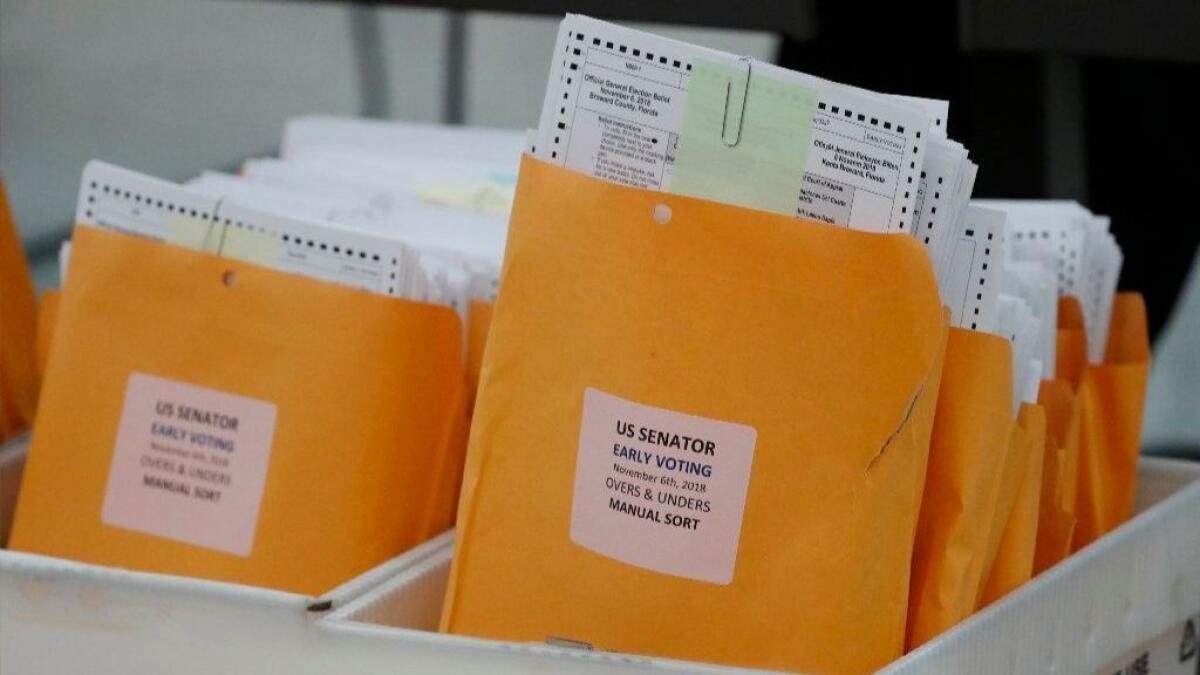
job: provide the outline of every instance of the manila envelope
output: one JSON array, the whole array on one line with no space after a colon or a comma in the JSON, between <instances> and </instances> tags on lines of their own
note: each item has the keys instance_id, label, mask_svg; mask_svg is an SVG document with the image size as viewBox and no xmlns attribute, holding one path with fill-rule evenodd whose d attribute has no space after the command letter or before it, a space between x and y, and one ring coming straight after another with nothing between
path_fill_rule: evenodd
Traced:
<instances>
[{"instance_id":1,"label":"manila envelope","mask_svg":"<svg viewBox=\"0 0 1200 675\"><path fill-rule=\"evenodd\" d=\"M1068 383L1073 391L1077 391L1087 364L1087 340L1081 304L1077 298L1068 296L1059 298L1056 352L1056 379L1061 379Z\"/></svg>"},{"instance_id":2,"label":"manila envelope","mask_svg":"<svg viewBox=\"0 0 1200 675\"><path fill-rule=\"evenodd\" d=\"M1009 436L1013 423L1011 347L1007 340L999 336L956 328L950 328L930 447L928 468L912 565L907 644L909 651L930 640L970 615L975 609L986 575L989 530L996 507L1009 448Z\"/></svg>"},{"instance_id":3,"label":"manila envelope","mask_svg":"<svg viewBox=\"0 0 1200 675\"><path fill-rule=\"evenodd\" d=\"M912 550L947 322L926 255L911 237L863 233L774 214L608 183L525 157L521 168L500 287L482 367L458 518L458 539L441 626L452 633L519 641L575 640L600 649L743 666L827 672L875 671L902 654Z\"/></svg>"},{"instance_id":4,"label":"manila envelope","mask_svg":"<svg viewBox=\"0 0 1200 675\"><path fill-rule=\"evenodd\" d=\"M10 543L14 549L111 566L235 582L316 595L420 542L437 516L443 476L464 399L461 322L452 309L390 298L130 236L83 226L76 228L69 280L59 304L44 386Z\"/></svg>"},{"instance_id":5,"label":"manila envelope","mask_svg":"<svg viewBox=\"0 0 1200 675\"><path fill-rule=\"evenodd\" d=\"M1025 462L1013 504L1004 527L992 567L983 591L981 606L986 606L1020 586L1032 577L1039 519L1039 508L1044 462L1043 456L1046 438L1044 409L1039 405L1022 404L1017 423L1018 432L1012 437L1027 445L1023 452Z\"/></svg>"},{"instance_id":6,"label":"manila envelope","mask_svg":"<svg viewBox=\"0 0 1200 675\"><path fill-rule=\"evenodd\" d=\"M35 355L36 368L39 374L43 374L48 361L51 342L61 294L60 290L48 290L43 292L40 298L36 322Z\"/></svg>"},{"instance_id":7,"label":"manila envelope","mask_svg":"<svg viewBox=\"0 0 1200 675\"><path fill-rule=\"evenodd\" d=\"M1039 520L1035 552L1034 575L1039 574L1069 555L1071 542L1076 524L1075 506L1077 487L1080 427L1080 415L1078 399L1069 383L1061 379L1041 381L1038 402L1045 410L1046 430L1041 496L1039 500Z\"/></svg>"},{"instance_id":8,"label":"manila envelope","mask_svg":"<svg viewBox=\"0 0 1200 675\"><path fill-rule=\"evenodd\" d=\"M435 493L429 517L418 539L423 541L453 528L456 518L465 458L465 452L470 426L470 411L474 398L468 385L464 385L459 393L456 405L452 412L448 438L441 446L435 458L434 470L430 476Z\"/></svg>"},{"instance_id":9,"label":"manila envelope","mask_svg":"<svg viewBox=\"0 0 1200 675\"><path fill-rule=\"evenodd\" d=\"M32 281L21 243L12 216L3 181L0 181L0 442L29 427L33 420L38 398L39 378L35 354L37 305Z\"/></svg>"},{"instance_id":10,"label":"manila envelope","mask_svg":"<svg viewBox=\"0 0 1200 675\"><path fill-rule=\"evenodd\" d=\"M1078 391L1087 363L1086 335L1082 308L1077 298L1062 296L1059 300L1056 351L1056 378L1041 382L1038 403L1045 408L1047 436L1044 457L1043 483L1034 571L1035 576L1069 555L1076 525L1076 499L1078 484L1081 413Z\"/></svg>"},{"instance_id":11,"label":"manila envelope","mask_svg":"<svg viewBox=\"0 0 1200 675\"><path fill-rule=\"evenodd\" d=\"M459 499L466 445L470 427L471 416L478 385L480 371L492 315L493 303L473 299L469 304L466 326L465 386L460 408L456 413L452 440L448 446L456 451L439 456L439 469L438 474L441 478L438 489L440 495L435 510L435 516L431 519L424 538L432 537L453 527Z\"/></svg>"},{"instance_id":12,"label":"manila envelope","mask_svg":"<svg viewBox=\"0 0 1200 675\"><path fill-rule=\"evenodd\" d=\"M1078 523L1074 533L1073 550L1077 550L1121 524L1132 515L1143 411L1150 363L1150 349L1144 300L1138 293L1119 293L1115 297L1105 357L1103 364L1086 367L1079 391L1081 414L1076 512Z\"/></svg>"},{"instance_id":13,"label":"manila envelope","mask_svg":"<svg viewBox=\"0 0 1200 675\"><path fill-rule=\"evenodd\" d=\"M494 307L493 303L473 299L469 304L469 308L467 324L467 345L466 368L467 386L472 407L478 389L479 375L481 369Z\"/></svg>"},{"instance_id":14,"label":"manila envelope","mask_svg":"<svg viewBox=\"0 0 1200 675\"><path fill-rule=\"evenodd\" d=\"M1007 451L989 525L985 554L983 583L980 587L976 607L981 606L988 582L993 573L1007 525L1011 516L1022 488L1032 446L1029 436L1030 416L1039 414L1037 406L1021 402L1018 412L1018 416L1010 428ZM1040 428L1044 435L1044 418ZM1032 541L1029 554L1032 561Z\"/></svg>"}]
</instances>

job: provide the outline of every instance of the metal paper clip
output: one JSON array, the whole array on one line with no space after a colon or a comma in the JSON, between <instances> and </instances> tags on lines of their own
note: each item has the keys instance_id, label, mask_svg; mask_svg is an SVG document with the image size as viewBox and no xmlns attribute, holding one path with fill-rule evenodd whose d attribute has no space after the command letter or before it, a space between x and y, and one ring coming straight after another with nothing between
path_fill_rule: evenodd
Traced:
<instances>
[{"instance_id":1,"label":"metal paper clip","mask_svg":"<svg viewBox=\"0 0 1200 675\"><path fill-rule=\"evenodd\" d=\"M212 229L220 225L220 213L224 200L224 196L218 198L214 206L205 239L206 245L212 233ZM214 253L217 257L223 257L226 233L228 228L227 224L220 232L220 237L217 243L217 247Z\"/></svg>"},{"instance_id":2,"label":"metal paper clip","mask_svg":"<svg viewBox=\"0 0 1200 675\"><path fill-rule=\"evenodd\" d=\"M725 106L721 132L722 142L728 147L736 147L740 141L752 69L752 58L747 56L739 57L739 62L744 62L746 67L746 74L743 93L740 106L738 107L736 124L730 125L730 109L732 101L732 81L727 81ZM728 133L731 125L735 134L731 141Z\"/></svg>"}]
</instances>

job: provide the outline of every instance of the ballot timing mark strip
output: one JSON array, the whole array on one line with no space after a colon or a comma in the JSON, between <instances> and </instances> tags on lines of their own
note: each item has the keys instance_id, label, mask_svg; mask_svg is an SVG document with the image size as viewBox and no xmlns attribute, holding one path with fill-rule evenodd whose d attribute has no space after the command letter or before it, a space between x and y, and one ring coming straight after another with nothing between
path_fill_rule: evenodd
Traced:
<instances>
[{"instance_id":1,"label":"ballot timing mark strip","mask_svg":"<svg viewBox=\"0 0 1200 675\"><path fill-rule=\"evenodd\" d=\"M649 51L618 42L594 36L590 40L590 47L586 44L588 37L582 32L570 31L568 35L567 56L563 61L565 84L563 94L564 103L555 103L559 107L550 154L552 159L558 159L564 135L569 143L573 121L567 118L568 107L574 112L578 105L569 105L571 86L585 59L584 49L599 50L620 58L643 58L650 64L674 71L686 78L692 69L692 64L688 60ZM827 91L823 92L817 106L817 112L841 117L864 128L872 128L878 133L893 132L901 136L901 145L908 151L904 138L906 126L892 120L858 111L834 101ZM910 200L918 167L915 159L910 158L908 164L901 169L901 175L891 199L897 200L903 184L904 200ZM900 214L894 215L897 230L907 231L907 221L910 216L908 206L900 206ZM920 153L921 143L911 146L911 152L914 156ZM922 136L921 130L915 130L915 138L918 142Z\"/></svg>"},{"instance_id":2,"label":"ballot timing mark strip","mask_svg":"<svg viewBox=\"0 0 1200 675\"><path fill-rule=\"evenodd\" d=\"M396 280L401 261L396 256L386 260L378 253L313 236L302 236L248 219L223 217L217 213L220 209L219 202L204 207L205 198L189 193L183 188L177 187L178 195L163 194L164 190L152 185L136 185L134 181L124 182L117 176L84 178L85 193L83 198L82 211L87 223L122 232L151 238L162 241L167 239L166 220L172 217L190 217L260 233L275 238L287 246L309 249L313 254L319 251L331 256L339 256L348 261L368 262L391 267L390 280ZM400 295L394 284L388 286L388 295Z\"/></svg>"}]
</instances>

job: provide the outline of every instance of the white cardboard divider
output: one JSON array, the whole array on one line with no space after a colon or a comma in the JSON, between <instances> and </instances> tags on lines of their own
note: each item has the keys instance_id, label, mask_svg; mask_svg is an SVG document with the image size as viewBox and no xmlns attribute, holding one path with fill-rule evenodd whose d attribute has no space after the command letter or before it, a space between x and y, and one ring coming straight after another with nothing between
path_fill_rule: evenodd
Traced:
<instances>
[{"instance_id":1,"label":"white cardboard divider","mask_svg":"<svg viewBox=\"0 0 1200 675\"><path fill-rule=\"evenodd\" d=\"M1136 515L1130 522L922 648L889 666L884 672L896 675L915 673L1092 673L1175 627L1200 609L1200 464L1144 457L1140 462ZM612 668L724 670L698 664L530 643L511 643L435 633L453 548L448 534L442 548L321 619L320 629L339 635L355 635L398 647L397 669L508 672L597 672Z\"/></svg>"},{"instance_id":2,"label":"white cardboard divider","mask_svg":"<svg viewBox=\"0 0 1200 675\"><path fill-rule=\"evenodd\" d=\"M424 557L443 550L451 535L447 533L377 566L318 597L242 585L171 575L131 571L16 551L0 550L0 673L208 673L262 672L267 666L285 672L319 672L330 666L336 651L322 650L313 625L323 612L336 608L381 582L417 565ZM0 506L14 499L29 438L23 436L0 447ZM11 510L0 510L0 516L11 517ZM8 532L7 519L0 531Z\"/></svg>"}]
</instances>

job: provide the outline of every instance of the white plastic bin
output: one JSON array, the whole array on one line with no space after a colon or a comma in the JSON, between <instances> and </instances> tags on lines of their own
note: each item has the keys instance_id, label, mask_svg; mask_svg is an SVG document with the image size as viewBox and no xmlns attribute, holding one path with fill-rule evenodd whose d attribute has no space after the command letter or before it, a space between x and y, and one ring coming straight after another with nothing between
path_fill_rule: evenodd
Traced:
<instances>
[{"instance_id":1,"label":"white plastic bin","mask_svg":"<svg viewBox=\"0 0 1200 675\"><path fill-rule=\"evenodd\" d=\"M1113 667L1127 655L1146 648L1160 637L1178 629L1200 611L1200 464L1174 460L1142 458L1139 464L1138 488L1133 519L940 637L898 661L885 671L890 675L937 673L1121 673ZM1178 672L1163 667L1142 672L1166 675ZM1190 662L1191 673L1197 672L1196 662Z\"/></svg>"},{"instance_id":2,"label":"white plastic bin","mask_svg":"<svg viewBox=\"0 0 1200 675\"><path fill-rule=\"evenodd\" d=\"M376 567L318 597L179 576L131 571L0 549L0 674L17 675L28 673L218 673L261 672L268 668L282 672L327 672L341 657L318 638L314 623L321 614L343 604L377 584L419 564L426 556L444 550L450 535L446 534ZM9 502L18 483L28 439L22 438L0 447L0 506ZM0 515L11 518L11 509L3 509Z\"/></svg>"},{"instance_id":3,"label":"white plastic bin","mask_svg":"<svg viewBox=\"0 0 1200 675\"><path fill-rule=\"evenodd\" d=\"M488 672L599 673L621 671L729 672L716 666L588 650L569 646L484 640L435 633L453 549L449 532L318 597L166 575L134 572L0 550L0 673L153 673ZM1200 620L1200 464L1144 458L1140 465L1135 519L944 635L886 669L887 673L1152 673L1174 675L1196 672L1195 654L1183 661L1188 619ZM10 485L12 467L20 468L20 450L0 449L0 486Z\"/></svg>"},{"instance_id":4,"label":"white plastic bin","mask_svg":"<svg viewBox=\"0 0 1200 675\"><path fill-rule=\"evenodd\" d=\"M1200 464L1143 457L1140 464L1136 516L1125 525L927 645L888 667L885 673L1115 673L1159 637L1166 644L1200 608ZM448 538L437 550L319 621L321 629L342 636L356 635L396 647L395 667L454 672L590 672L626 667L696 671L709 666L538 644L521 644L434 634L453 549Z\"/></svg>"}]
</instances>

